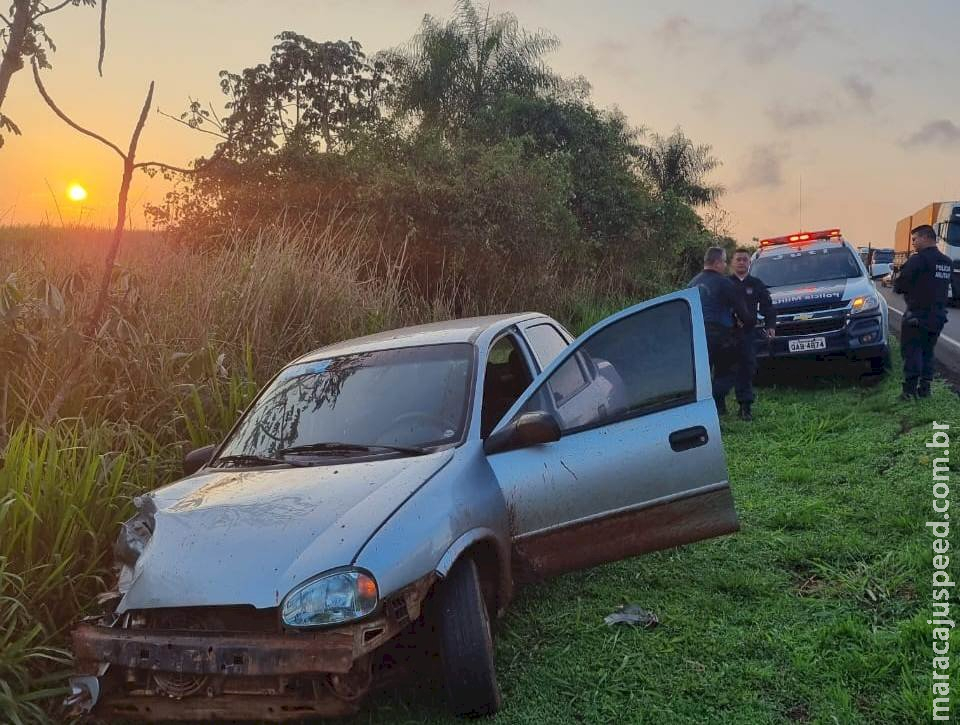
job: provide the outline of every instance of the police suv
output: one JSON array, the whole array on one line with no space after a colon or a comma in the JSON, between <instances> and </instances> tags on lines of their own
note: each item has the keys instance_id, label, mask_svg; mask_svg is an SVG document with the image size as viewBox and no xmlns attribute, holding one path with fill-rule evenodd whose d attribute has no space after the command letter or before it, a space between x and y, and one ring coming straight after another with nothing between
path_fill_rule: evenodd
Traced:
<instances>
[{"instance_id":1,"label":"police suv","mask_svg":"<svg viewBox=\"0 0 960 725\"><path fill-rule=\"evenodd\" d=\"M761 240L759 250L753 255L750 273L768 285L777 317L776 337L769 340L757 335L757 358L782 357L839 357L868 362L874 372L881 373L889 366L888 305L878 291L856 249L842 237L839 229L817 231Z\"/></svg>"}]
</instances>

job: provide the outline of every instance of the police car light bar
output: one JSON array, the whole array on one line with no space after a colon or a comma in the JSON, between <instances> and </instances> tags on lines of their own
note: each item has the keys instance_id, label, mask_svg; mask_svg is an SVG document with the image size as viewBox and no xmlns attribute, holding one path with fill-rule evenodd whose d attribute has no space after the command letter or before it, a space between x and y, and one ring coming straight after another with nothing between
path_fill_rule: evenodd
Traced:
<instances>
[{"instance_id":1,"label":"police car light bar","mask_svg":"<svg viewBox=\"0 0 960 725\"><path fill-rule=\"evenodd\" d=\"M841 233L839 229L833 229L814 232L799 232L795 234L761 240L760 245L762 247L784 244L830 239L841 239Z\"/></svg>"}]
</instances>

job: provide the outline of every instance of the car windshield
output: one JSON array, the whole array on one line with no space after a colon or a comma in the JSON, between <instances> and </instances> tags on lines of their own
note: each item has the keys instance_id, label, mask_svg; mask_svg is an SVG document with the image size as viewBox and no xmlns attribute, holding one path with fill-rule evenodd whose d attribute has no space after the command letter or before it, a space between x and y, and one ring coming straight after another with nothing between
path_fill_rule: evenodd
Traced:
<instances>
[{"instance_id":1,"label":"car windshield","mask_svg":"<svg viewBox=\"0 0 960 725\"><path fill-rule=\"evenodd\" d=\"M862 274L853 254L843 245L831 248L813 249L808 250L793 248L786 249L781 252L762 256L753 263L750 273L760 279L769 287L787 286L827 280L857 277Z\"/></svg>"},{"instance_id":2,"label":"car windshield","mask_svg":"<svg viewBox=\"0 0 960 725\"><path fill-rule=\"evenodd\" d=\"M374 452L390 452L389 447L417 448L456 444L464 432L474 350L470 344L456 343L358 353L293 365L282 371L260 396L219 453L218 461L232 456L235 462L252 457L271 458L291 448L308 447L297 455L355 454L364 452L363 446L372 446ZM316 446L325 443L349 444L345 446Z\"/></svg>"},{"instance_id":3,"label":"car windshield","mask_svg":"<svg viewBox=\"0 0 960 725\"><path fill-rule=\"evenodd\" d=\"M881 249L873 251L872 263L876 264L885 263L890 263L893 261L894 253L892 249Z\"/></svg>"},{"instance_id":4,"label":"car windshield","mask_svg":"<svg viewBox=\"0 0 960 725\"><path fill-rule=\"evenodd\" d=\"M960 247L960 213L954 212L955 219L948 224L944 233L945 241L952 246Z\"/></svg>"}]
</instances>

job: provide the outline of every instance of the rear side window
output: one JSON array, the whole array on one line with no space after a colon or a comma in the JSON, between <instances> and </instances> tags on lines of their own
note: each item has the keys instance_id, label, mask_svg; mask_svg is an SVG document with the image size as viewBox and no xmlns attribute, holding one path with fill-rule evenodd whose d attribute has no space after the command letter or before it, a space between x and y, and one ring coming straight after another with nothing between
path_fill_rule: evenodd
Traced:
<instances>
[{"instance_id":1,"label":"rear side window","mask_svg":"<svg viewBox=\"0 0 960 725\"><path fill-rule=\"evenodd\" d=\"M542 368L546 367L567 347L567 343L556 328L548 323L534 325L524 330L524 334L535 354Z\"/></svg>"},{"instance_id":2,"label":"rear side window","mask_svg":"<svg viewBox=\"0 0 960 725\"><path fill-rule=\"evenodd\" d=\"M855 257L844 245L831 248L805 250L792 247L777 253L768 253L757 259L752 266L750 272L761 280L769 287L787 286L821 281L859 277L862 273Z\"/></svg>"}]
</instances>

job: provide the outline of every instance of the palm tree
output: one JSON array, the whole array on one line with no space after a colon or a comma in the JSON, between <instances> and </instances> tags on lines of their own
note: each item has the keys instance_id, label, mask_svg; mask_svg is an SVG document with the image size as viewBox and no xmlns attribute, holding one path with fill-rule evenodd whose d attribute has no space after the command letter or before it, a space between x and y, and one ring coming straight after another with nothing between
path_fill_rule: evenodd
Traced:
<instances>
[{"instance_id":1,"label":"palm tree","mask_svg":"<svg viewBox=\"0 0 960 725\"><path fill-rule=\"evenodd\" d=\"M458 0L452 17L446 22L426 14L418 32L407 46L387 53L387 59L397 78L396 108L402 113L418 113L426 127L444 129L461 123L502 95L508 93L529 96L557 87L559 79L542 60L544 55L558 46L558 39L544 32L529 33L520 27L517 19L511 12L491 16L489 9L478 8L471 0Z\"/></svg>"},{"instance_id":2,"label":"palm tree","mask_svg":"<svg viewBox=\"0 0 960 725\"><path fill-rule=\"evenodd\" d=\"M723 186L706 184L705 177L721 163L712 154L710 145L696 145L678 128L667 139L654 133L651 145L642 147L640 151L640 164L643 171L661 195L672 193L684 202L696 206L714 203L723 192Z\"/></svg>"}]
</instances>

